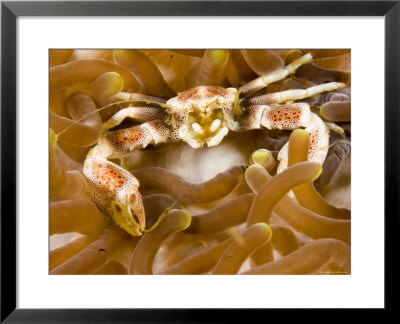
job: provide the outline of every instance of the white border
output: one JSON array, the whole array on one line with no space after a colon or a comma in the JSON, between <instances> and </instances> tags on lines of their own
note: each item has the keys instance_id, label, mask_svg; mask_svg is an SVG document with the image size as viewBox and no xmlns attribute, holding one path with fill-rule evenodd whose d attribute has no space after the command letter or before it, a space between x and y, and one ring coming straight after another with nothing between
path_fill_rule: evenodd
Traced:
<instances>
[{"instance_id":1,"label":"white border","mask_svg":"<svg viewBox=\"0 0 400 324\"><path fill-rule=\"evenodd\" d=\"M351 17L329 18L245 18L228 17L220 18L85 18L64 18L18 17L18 189L18 299L17 306L23 308L84 308L213 307L235 308L304 307L383 307L383 235L384 219L383 210L384 86L384 18L355 18ZM48 203L47 199L48 101L48 48L100 48L180 48L184 47L215 48L352 48L352 165L352 242L352 275L348 276L109 276L48 276Z\"/></svg>"}]
</instances>

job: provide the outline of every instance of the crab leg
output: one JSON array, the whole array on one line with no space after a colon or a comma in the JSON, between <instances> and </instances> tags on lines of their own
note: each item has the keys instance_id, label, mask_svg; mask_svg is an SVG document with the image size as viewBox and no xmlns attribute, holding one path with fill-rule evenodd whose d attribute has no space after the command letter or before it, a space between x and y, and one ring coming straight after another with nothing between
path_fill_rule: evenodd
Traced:
<instances>
[{"instance_id":1,"label":"crab leg","mask_svg":"<svg viewBox=\"0 0 400 324\"><path fill-rule=\"evenodd\" d=\"M121 110L116 113L109 119L103 124L103 131L105 131L115 127L119 125L123 120L127 118L131 118L138 122L145 122L155 120L162 120L165 116L165 112L161 109L153 107L128 107L130 108L125 108Z\"/></svg>"},{"instance_id":2,"label":"crab leg","mask_svg":"<svg viewBox=\"0 0 400 324\"><path fill-rule=\"evenodd\" d=\"M270 129L283 129L292 130L301 127L307 127L310 122L310 117L311 111L309 105L305 103L292 103L294 104L274 105L254 105L246 107L242 115L239 119L228 124L229 128L234 131L239 132L255 129L259 129L263 127Z\"/></svg>"},{"instance_id":3,"label":"crab leg","mask_svg":"<svg viewBox=\"0 0 400 324\"><path fill-rule=\"evenodd\" d=\"M306 127L310 125L311 112L310 107L307 103L291 103L293 104L273 105L263 105L264 108L262 113L260 122L262 126L268 129L281 129L292 130L301 127Z\"/></svg>"},{"instance_id":4,"label":"crab leg","mask_svg":"<svg viewBox=\"0 0 400 324\"><path fill-rule=\"evenodd\" d=\"M312 61L312 54L308 53L284 67L283 68L261 76L260 77L245 84L239 88L240 97L244 98L254 93L270 84L283 79L289 75L295 72L296 69L302 65L308 63Z\"/></svg>"},{"instance_id":5,"label":"crab leg","mask_svg":"<svg viewBox=\"0 0 400 324\"><path fill-rule=\"evenodd\" d=\"M168 125L158 120L142 123L141 125L129 128L114 131L103 134L100 138L97 146L93 149L92 154L94 156L101 156L107 158L121 158L127 156L138 148L144 148L151 144L165 143L168 139L171 131Z\"/></svg>"},{"instance_id":6,"label":"crab leg","mask_svg":"<svg viewBox=\"0 0 400 324\"><path fill-rule=\"evenodd\" d=\"M114 102L115 101L141 101L145 102L149 104L162 104L167 103L165 99L153 96L145 95L137 93L132 93L120 91L112 97Z\"/></svg>"},{"instance_id":7,"label":"crab leg","mask_svg":"<svg viewBox=\"0 0 400 324\"><path fill-rule=\"evenodd\" d=\"M323 84L304 89L295 89L278 92L267 94L244 100L243 104L247 105L265 105L283 103L290 101L298 100L314 96L315 95L324 92L332 91L343 88L347 85L341 82L331 82Z\"/></svg>"}]
</instances>

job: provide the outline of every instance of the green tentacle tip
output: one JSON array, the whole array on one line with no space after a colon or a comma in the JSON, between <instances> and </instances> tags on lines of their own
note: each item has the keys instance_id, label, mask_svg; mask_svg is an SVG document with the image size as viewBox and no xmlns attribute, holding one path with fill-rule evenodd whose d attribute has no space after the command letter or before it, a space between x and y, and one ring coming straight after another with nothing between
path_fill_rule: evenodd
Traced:
<instances>
[{"instance_id":1,"label":"green tentacle tip","mask_svg":"<svg viewBox=\"0 0 400 324\"><path fill-rule=\"evenodd\" d=\"M92 88L92 92L98 93L100 95L105 97L109 97L114 95L122 90L124 86L124 82L122 77L119 73L115 72L105 72L105 73L99 76L94 82Z\"/></svg>"},{"instance_id":2,"label":"green tentacle tip","mask_svg":"<svg viewBox=\"0 0 400 324\"><path fill-rule=\"evenodd\" d=\"M108 72L107 79L108 82L110 86L115 92L122 91L124 84L123 78L122 77L119 73L115 72Z\"/></svg>"},{"instance_id":3,"label":"green tentacle tip","mask_svg":"<svg viewBox=\"0 0 400 324\"><path fill-rule=\"evenodd\" d=\"M212 60L216 63L220 63L225 61L228 57L229 55L229 51L227 50L212 50L211 52L211 56Z\"/></svg>"},{"instance_id":4,"label":"green tentacle tip","mask_svg":"<svg viewBox=\"0 0 400 324\"><path fill-rule=\"evenodd\" d=\"M315 171L317 171L315 176L314 179L315 180L319 177L323 170L323 168L322 164L316 162L316 166L317 164L316 168L317 170Z\"/></svg>"},{"instance_id":5,"label":"green tentacle tip","mask_svg":"<svg viewBox=\"0 0 400 324\"><path fill-rule=\"evenodd\" d=\"M55 132L50 128L49 138L50 146L52 146L56 144L57 140L57 136Z\"/></svg>"},{"instance_id":6,"label":"green tentacle tip","mask_svg":"<svg viewBox=\"0 0 400 324\"><path fill-rule=\"evenodd\" d=\"M327 106L325 106L325 102L320 108L319 113L322 118L326 120L330 120L329 117L327 117L325 113L325 108L323 108Z\"/></svg>"},{"instance_id":7,"label":"green tentacle tip","mask_svg":"<svg viewBox=\"0 0 400 324\"><path fill-rule=\"evenodd\" d=\"M267 240L270 240L272 237L273 233L271 227L266 223L261 223L264 228L265 226Z\"/></svg>"},{"instance_id":8,"label":"green tentacle tip","mask_svg":"<svg viewBox=\"0 0 400 324\"><path fill-rule=\"evenodd\" d=\"M293 136L305 136L309 137L309 133L304 129L296 129L292 132Z\"/></svg>"},{"instance_id":9,"label":"green tentacle tip","mask_svg":"<svg viewBox=\"0 0 400 324\"><path fill-rule=\"evenodd\" d=\"M346 136L345 133L344 129L335 123L333 122L326 122L326 121L324 122L325 124L329 129L334 131L338 133L344 137Z\"/></svg>"},{"instance_id":10,"label":"green tentacle tip","mask_svg":"<svg viewBox=\"0 0 400 324\"><path fill-rule=\"evenodd\" d=\"M287 52L285 56L285 63L288 64L299 58L304 55L302 51L295 49Z\"/></svg>"},{"instance_id":11,"label":"green tentacle tip","mask_svg":"<svg viewBox=\"0 0 400 324\"><path fill-rule=\"evenodd\" d=\"M173 213L177 213L179 216L178 223L179 221L179 226L180 230L184 230L190 226L192 217L190 213L186 210L183 210L173 209L167 214Z\"/></svg>"},{"instance_id":12,"label":"green tentacle tip","mask_svg":"<svg viewBox=\"0 0 400 324\"><path fill-rule=\"evenodd\" d=\"M272 157L272 155L270 151L265 149L260 149L253 152L250 157L250 162L254 164L258 164L263 166L267 165L270 160Z\"/></svg>"},{"instance_id":13,"label":"green tentacle tip","mask_svg":"<svg viewBox=\"0 0 400 324\"><path fill-rule=\"evenodd\" d=\"M289 79L284 80L281 85L281 86L283 90L285 86L291 82L296 81L292 78L287 78ZM284 89L287 90L289 89Z\"/></svg>"},{"instance_id":14,"label":"green tentacle tip","mask_svg":"<svg viewBox=\"0 0 400 324\"><path fill-rule=\"evenodd\" d=\"M191 223L192 216L191 215L188 211L185 210L184 212L184 216L183 218L186 225L185 226L183 229L185 229L189 227Z\"/></svg>"}]
</instances>

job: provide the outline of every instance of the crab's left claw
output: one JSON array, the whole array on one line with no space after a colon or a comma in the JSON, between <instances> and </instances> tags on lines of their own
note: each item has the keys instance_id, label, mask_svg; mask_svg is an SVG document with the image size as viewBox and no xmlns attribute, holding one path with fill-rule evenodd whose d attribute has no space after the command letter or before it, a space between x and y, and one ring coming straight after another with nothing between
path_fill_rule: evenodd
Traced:
<instances>
[{"instance_id":1,"label":"crab's left claw","mask_svg":"<svg viewBox=\"0 0 400 324\"><path fill-rule=\"evenodd\" d=\"M141 196L137 188L132 188L127 194L127 200L124 204L117 200L112 201L110 205L112 211L111 215L116 223L122 228L129 233L134 236L140 236L144 230L145 224L145 218L144 209Z\"/></svg>"},{"instance_id":2,"label":"crab's left claw","mask_svg":"<svg viewBox=\"0 0 400 324\"><path fill-rule=\"evenodd\" d=\"M145 226L145 214L141 195L138 189L139 185L138 181L130 172L107 160L101 157L89 157L85 162L83 173L87 179L88 187L88 194L99 209L111 216L118 225L133 236L141 236Z\"/></svg>"}]
</instances>

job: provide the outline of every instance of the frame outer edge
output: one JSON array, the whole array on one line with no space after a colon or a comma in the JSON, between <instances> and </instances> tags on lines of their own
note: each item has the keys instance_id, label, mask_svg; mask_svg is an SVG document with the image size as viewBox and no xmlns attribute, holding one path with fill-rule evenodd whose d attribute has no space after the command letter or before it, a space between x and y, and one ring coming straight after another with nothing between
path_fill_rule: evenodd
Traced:
<instances>
[{"instance_id":1,"label":"frame outer edge","mask_svg":"<svg viewBox=\"0 0 400 324\"><path fill-rule=\"evenodd\" d=\"M387 0L383 1L369 0L348 1L344 0L311 0L301 1L297 0L267 1L248 0L230 1L219 0L203 1L199 0L149 1L140 1L25 1L5 1L10 9L18 16L110 16L110 12L114 16L231 16L383 16L396 4L396 0Z\"/></svg>"},{"instance_id":2,"label":"frame outer edge","mask_svg":"<svg viewBox=\"0 0 400 324\"><path fill-rule=\"evenodd\" d=\"M1 99L1 216L1 284L2 288L1 297L1 320L3 320L11 313L15 310L16 306L16 16L5 3L1 3L1 90L2 94Z\"/></svg>"},{"instance_id":3,"label":"frame outer edge","mask_svg":"<svg viewBox=\"0 0 400 324\"><path fill-rule=\"evenodd\" d=\"M21 15L31 16L40 15L42 7L34 9L35 3L23 2L1 2L1 59L2 63L1 74L1 133L1 157L2 161L1 172L1 228L1 279L2 293L0 297L1 307L1 323L5 320L9 323L17 321L26 322L41 320L46 323L49 319L48 315L56 312L56 316L50 316L57 322L61 322L60 312L68 313L72 312L76 314L72 323L85 322L84 317L89 321L89 316L93 315L93 310L42 310L16 309L16 253L16 217L3 217L8 214L16 215L16 72L16 16ZM398 185L400 181L399 168L400 146L399 142L400 108L400 67L399 63L400 51L400 1L390 1L385 4L385 36L385 250L385 281L390 283L387 287L393 291L397 286L394 271L389 272L388 256L397 255L396 246L390 246L388 237L394 237L399 234L400 221L398 216L400 212L399 190ZM385 307L396 305L388 303L389 295L385 290ZM106 312L117 314L120 310L102 310ZM131 312L122 309L122 313ZM5 259L11 263L4 264ZM371 15L382 15L376 12ZM42 15L51 15L46 12ZM59 15L71 15L67 13ZM391 217L393 213L395 217ZM130 317L130 321L134 319Z\"/></svg>"},{"instance_id":4,"label":"frame outer edge","mask_svg":"<svg viewBox=\"0 0 400 324\"><path fill-rule=\"evenodd\" d=\"M395 309L399 307L394 297L398 292L396 288L400 285L398 275L393 266L390 260L394 255L398 255L398 242L397 240L400 235L400 193L399 189L400 179L399 169L400 163L400 145L399 141L400 137L400 1L388 12L385 18L385 137L385 228L385 308Z\"/></svg>"}]
</instances>

